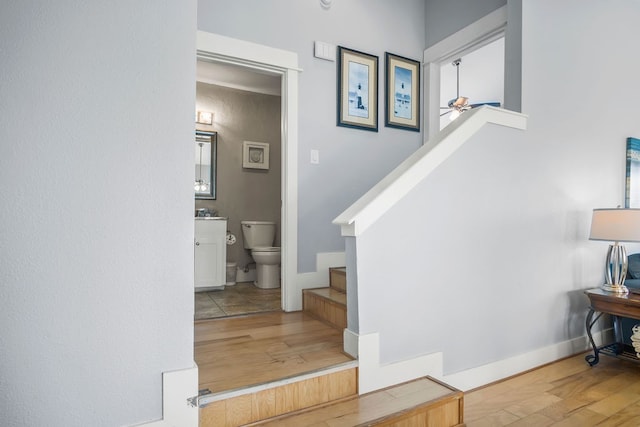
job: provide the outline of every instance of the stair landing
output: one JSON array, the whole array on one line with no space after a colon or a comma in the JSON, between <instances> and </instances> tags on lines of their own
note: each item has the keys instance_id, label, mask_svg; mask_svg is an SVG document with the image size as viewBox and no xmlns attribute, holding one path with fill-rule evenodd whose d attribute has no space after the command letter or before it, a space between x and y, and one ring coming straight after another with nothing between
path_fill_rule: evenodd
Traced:
<instances>
[{"instance_id":1,"label":"stair landing","mask_svg":"<svg viewBox=\"0 0 640 427\"><path fill-rule=\"evenodd\" d=\"M287 427L314 426L350 427L355 426L430 426L447 427L463 425L463 392L427 377L402 384L348 399L328 405L265 421L254 425Z\"/></svg>"}]
</instances>

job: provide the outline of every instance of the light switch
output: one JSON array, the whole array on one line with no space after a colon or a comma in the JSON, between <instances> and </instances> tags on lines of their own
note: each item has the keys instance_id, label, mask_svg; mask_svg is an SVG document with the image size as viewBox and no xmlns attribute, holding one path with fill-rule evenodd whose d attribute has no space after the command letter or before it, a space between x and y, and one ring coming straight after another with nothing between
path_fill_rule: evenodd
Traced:
<instances>
[{"instance_id":1,"label":"light switch","mask_svg":"<svg viewBox=\"0 0 640 427\"><path fill-rule=\"evenodd\" d=\"M310 152L310 160L311 164L319 164L319 151L315 149L312 149Z\"/></svg>"},{"instance_id":2,"label":"light switch","mask_svg":"<svg viewBox=\"0 0 640 427\"><path fill-rule=\"evenodd\" d=\"M314 56L317 58L326 60L331 61L335 61L336 53L336 46L331 44L319 41L314 41Z\"/></svg>"}]
</instances>

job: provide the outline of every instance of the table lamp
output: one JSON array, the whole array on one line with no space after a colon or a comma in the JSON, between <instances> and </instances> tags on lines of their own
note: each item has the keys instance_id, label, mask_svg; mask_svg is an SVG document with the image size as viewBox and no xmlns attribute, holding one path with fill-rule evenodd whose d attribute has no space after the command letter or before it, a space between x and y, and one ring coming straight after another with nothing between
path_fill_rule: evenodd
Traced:
<instances>
[{"instance_id":1,"label":"table lamp","mask_svg":"<svg viewBox=\"0 0 640 427\"><path fill-rule=\"evenodd\" d=\"M615 242L609 246L606 258L605 275L606 282L601 288L607 291L622 294L629 293L624 283L627 273L628 263L626 249L620 242L640 242L640 209L609 208L611 209L594 209L592 219L590 235L588 239Z\"/></svg>"}]
</instances>

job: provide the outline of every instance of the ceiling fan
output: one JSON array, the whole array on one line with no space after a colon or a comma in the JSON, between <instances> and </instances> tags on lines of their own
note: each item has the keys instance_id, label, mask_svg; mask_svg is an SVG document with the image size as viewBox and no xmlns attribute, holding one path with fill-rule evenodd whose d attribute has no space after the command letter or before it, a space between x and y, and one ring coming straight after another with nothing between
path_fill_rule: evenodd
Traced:
<instances>
[{"instance_id":1,"label":"ceiling fan","mask_svg":"<svg viewBox=\"0 0 640 427\"><path fill-rule=\"evenodd\" d=\"M452 65L456 67L456 98L450 100L447 107L441 107L441 109L446 109L450 110L445 112L439 115L443 116L450 113L450 120L453 120L459 116L463 112L471 108L471 107L468 103L468 97L461 97L459 91L459 67L461 62L461 58L453 60Z\"/></svg>"},{"instance_id":2,"label":"ceiling fan","mask_svg":"<svg viewBox=\"0 0 640 427\"><path fill-rule=\"evenodd\" d=\"M459 67L461 62L461 58L453 60L452 65L456 67L456 98L450 100L447 107L441 107L441 109L446 109L450 110L440 114L440 117L450 113L450 120L453 120L465 111L483 105L489 105L499 107L501 103L497 102L487 102L475 104L468 104L469 98L460 95L459 90Z\"/></svg>"}]
</instances>

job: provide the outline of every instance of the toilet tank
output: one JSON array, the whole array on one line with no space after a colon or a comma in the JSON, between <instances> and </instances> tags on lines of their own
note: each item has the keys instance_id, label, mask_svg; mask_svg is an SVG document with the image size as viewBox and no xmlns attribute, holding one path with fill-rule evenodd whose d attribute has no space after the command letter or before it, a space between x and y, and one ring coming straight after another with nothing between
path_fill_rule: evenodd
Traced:
<instances>
[{"instance_id":1,"label":"toilet tank","mask_svg":"<svg viewBox=\"0 0 640 427\"><path fill-rule=\"evenodd\" d=\"M241 221L244 249L252 249L258 247L272 247L275 240L276 225L275 222L263 221Z\"/></svg>"}]
</instances>

